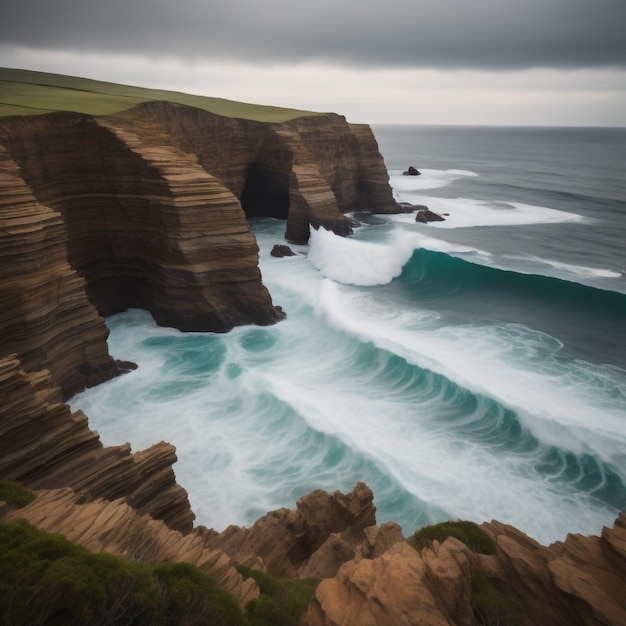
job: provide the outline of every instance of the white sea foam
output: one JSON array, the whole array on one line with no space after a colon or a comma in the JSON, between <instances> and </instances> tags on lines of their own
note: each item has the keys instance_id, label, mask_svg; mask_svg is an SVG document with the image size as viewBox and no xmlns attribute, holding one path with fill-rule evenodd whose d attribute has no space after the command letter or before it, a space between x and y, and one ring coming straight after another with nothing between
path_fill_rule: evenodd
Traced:
<instances>
[{"instance_id":1,"label":"white sea foam","mask_svg":"<svg viewBox=\"0 0 626 626\"><path fill-rule=\"evenodd\" d=\"M529 264L538 268L544 268L547 266L558 271L557 273L549 272L560 277L567 277L568 275L575 278L620 278L623 274L617 270L590 267L566 263L538 257L534 256L525 256L507 255L502 258L514 260L518 269L521 261L522 267L517 271L528 271L525 269ZM539 273L548 273L540 271Z\"/></svg>"},{"instance_id":2,"label":"white sea foam","mask_svg":"<svg viewBox=\"0 0 626 626\"><path fill-rule=\"evenodd\" d=\"M403 267L411 257L416 246L416 238L409 233L399 231L394 237L391 244L380 244L339 237L330 231L321 228L317 230L312 229L310 240L309 261L326 276L342 283L364 286L371 286L385 284L400 275Z\"/></svg>"},{"instance_id":3,"label":"white sea foam","mask_svg":"<svg viewBox=\"0 0 626 626\"><path fill-rule=\"evenodd\" d=\"M404 266L409 260L416 249L422 247L431 250L457 254L461 256L468 255L485 258L491 256L487 252L463 245L446 242L440 239L429 237L421 233L400 229L396 229L386 241L376 243L341 237L321 228L311 232L308 260L326 277L340 283L361 286L371 286L387 284L400 275Z\"/></svg>"},{"instance_id":4,"label":"white sea foam","mask_svg":"<svg viewBox=\"0 0 626 626\"><path fill-rule=\"evenodd\" d=\"M425 227L431 227L445 229L470 227L475 226L508 226L589 221L578 214L516 202L493 202L464 198L443 198L432 196L419 196L419 203L428 206L430 210L445 217L445 221L431 222ZM415 214L400 214L389 217L396 222L415 223ZM424 224L416 224L416 228L424 228Z\"/></svg>"},{"instance_id":5,"label":"white sea foam","mask_svg":"<svg viewBox=\"0 0 626 626\"><path fill-rule=\"evenodd\" d=\"M324 283L319 302L330 324L403 357L419 366L434 370L470 390L496 399L504 405L517 410L540 440L563 447L564 441L563 426L570 432L569 448L576 453L589 452L612 464L623 459L626 442L626 424L623 411L626 394L623 372L578 361L565 364L557 358L561 344L542 333L517 325L444 327L439 329L420 329L420 315L409 312L390 321L370 316L371 307L362 303L369 298L359 293L348 294L329 281Z\"/></svg>"}]
</instances>

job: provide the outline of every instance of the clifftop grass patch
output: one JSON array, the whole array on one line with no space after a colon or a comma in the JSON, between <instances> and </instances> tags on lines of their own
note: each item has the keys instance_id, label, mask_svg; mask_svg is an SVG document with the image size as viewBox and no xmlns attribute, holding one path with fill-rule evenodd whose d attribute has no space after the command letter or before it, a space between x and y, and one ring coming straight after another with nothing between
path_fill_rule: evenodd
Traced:
<instances>
[{"instance_id":1,"label":"clifftop grass patch","mask_svg":"<svg viewBox=\"0 0 626 626\"><path fill-rule=\"evenodd\" d=\"M306 115L317 115L317 113L293 109L260 105L170 91L144 88L75 77L16 69L0 68L0 117L18 115L34 115L62 111L68 111L93 115L113 115L146 101L165 101L195 107L219 115L265 122L282 122Z\"/></svg>"}]
</instances>

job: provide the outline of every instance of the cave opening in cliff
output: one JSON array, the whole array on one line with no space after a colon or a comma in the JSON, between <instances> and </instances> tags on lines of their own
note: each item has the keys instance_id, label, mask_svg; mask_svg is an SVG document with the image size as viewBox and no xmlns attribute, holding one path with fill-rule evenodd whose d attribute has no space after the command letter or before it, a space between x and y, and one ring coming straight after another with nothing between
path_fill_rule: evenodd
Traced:
<instances>
[{"instance_id":1,"label":"cave opening in cliff","mask_svg":"<svg viewBox=\"0 0 626 626\"><path fill-rule=\"evenodd\" d=\"M289 186L288 176L261 166L250 166L241 197L241 205L247 217L271 217L286 220L288 216L289 202Z\"/></svg>"}]
</instances>

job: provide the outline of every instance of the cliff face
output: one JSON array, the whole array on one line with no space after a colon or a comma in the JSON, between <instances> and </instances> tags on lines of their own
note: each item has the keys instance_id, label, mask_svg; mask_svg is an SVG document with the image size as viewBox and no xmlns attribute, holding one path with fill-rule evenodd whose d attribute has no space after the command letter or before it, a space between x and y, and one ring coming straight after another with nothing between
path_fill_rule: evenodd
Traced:
<instances>
[{"instance_id":1,"label":"cliff face","mask_svg":"<svg viewBox=\"0 0 626 626\"><path fill-rule=\"evenodd\" d=\"M387 211L395 210L383 163L368 127L352 127L337 115L315 116L280 124L222 117L196 108L163 102L147 102L114 116L100 117L68 112L0 118L0 357L2 365L2 425L0 477L21 480L37 488L70 487L104 498L126 497L130 504L182 530L190 530L193 518L185 493L175 482L171 464L176 460L173 448L164 443L132 456L129 446L104 449L83 414L72 414L62 401L87 386L100 383L131 368L132 364L115 362L108 353L104 317L134 306L150 311L157 322L187 331L226 331L240 324L271 324L285 317L263 285L258 265L258 248L246 217L268 215L285 219L287 236L302 243L308 239L309 223L348 234L351 224L343 212L359 209Z\"/></svg>"}]
</instances>

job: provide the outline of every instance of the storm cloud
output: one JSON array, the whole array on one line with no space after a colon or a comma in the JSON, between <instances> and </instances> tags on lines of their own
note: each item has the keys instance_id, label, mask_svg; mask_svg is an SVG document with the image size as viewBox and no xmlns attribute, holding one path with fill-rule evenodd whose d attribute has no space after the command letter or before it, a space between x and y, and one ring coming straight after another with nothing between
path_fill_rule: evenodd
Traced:
<instances>
[{"instance_id":1,"label":"storm cloud","mask_svg":"<svg viewBox=\"0 0 626 626\"><path fill-rule=\"evenodd\" d=\"M400 0L98 0L0 0L0 44L30 48L79 52L126 54L197 61L239 61L248 63L325 62L364 68L519 69L539 67L564 69L626 66L626 0Z\"/></svg>"}]
</instances>

